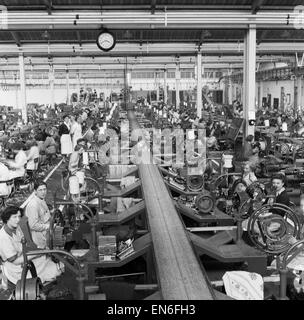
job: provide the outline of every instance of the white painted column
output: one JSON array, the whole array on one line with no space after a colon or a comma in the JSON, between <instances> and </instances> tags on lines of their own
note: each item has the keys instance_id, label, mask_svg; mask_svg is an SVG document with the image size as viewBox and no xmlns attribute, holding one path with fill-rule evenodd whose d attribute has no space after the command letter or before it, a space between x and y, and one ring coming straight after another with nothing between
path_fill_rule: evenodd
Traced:
<instances>
[{"instance_id":1,"label":"white painted column","mask_svg":"<svg viewBox=\"0 0 304 320\"><path fill-rule=\"evenodd\" d=\"M298 107L302 106L302 79L300 75L297 80L297 105L296 103L297 110L297 112L299 108Z\"/></svg>"},{"instance_id":2,"label":"white painted column","mask_svg":"<svg viewBox=\"0 0 304 320\"><path fill-rule=\"evenodd\" d=\"M17 74L14 74L14 79L15 95L15 103L16 109L19 109L18 97L19 91L19 87L17 81Z\"/></svg>"},{"instance_id":3,"label":"white painted column","mask_svg":"<svg viewBox=\"0 0 304 320\"><path fill-rule=\"evenodd\" d=\"M200 50L197 54L197 102L196 100L197 106L197 115L200 119L201 118L202 112L202 55Z\"/></svg>"},{"instance_id":4,"label":"white painted column","mask_svg":"<svg viewBox=\"0 0 304 320\"><path fill-rule=\"evenodd\" d=\"M126 88L128 91L127 97L127 101L126 101L127 103L131 102L131 95L130 91L131 83L131 70L127 70L126 77Z\"/></svg>"},{"instance_id":5,"label":"white painted column","mask_svg":"<svg viewBox=\"0 0 304 320\"><path fill-rule=\"evenodd\" d=\"M168 100L167 84L167 69L165 69L164 72L164 103L167 104Z\"/></svg>"},{"instance_id":6,"label":"white painted column","mask_svg":"<svg viewBox=\"0 0 304 320\"><path fill-rule=\"evenodd\" d=\"M67 93L66 91L67 96L66 101L67 105L70 105L71 103L70 94L70 90L69 75L69 70L66 70L66 87Z\"/></svg>"},{"instance_id":7,"label":"white painted column","mask_svg":"<svg viewBox=\"0 0 304 320\"><path fill-rule=\"evenodd\" d=\"M55 77L53 64L51 67L50 65L49 73L49 77L50 89L51 97L50 101L51 109L54 109L55 107L55 100L54 91L54 87Z\"/></svg>"},{"instance_id":8,"label":"white painted column","mask_svg":"<svg viewBox=\"0 0 304 320\"><path fill-rule=\"evenodd\" d=\"M229 77L228 84L228 104L231 105L232 105L233 99L233 86L232 79L231 74L232 76L232 71L230 68L228 72Z\"/></svg>"},{"instance_id":9,"label":"white painted column","mask_svg":"<svg viewBox=\"0 0 304 320\"><path fill-rule=\"evenodd\" d=\"M77 74L78 85L78 89L77 96L78 98L77 100L79 103L80 99L80 95L81 83L81 79L79 71ZM112 93L112 89L111 87L111 91ZM111 98L111 95L110 96Z\"/></svg>"},{"instance_id":10,"label":"white painted column","mask_svg":"<svg viewBox=\"0 0 304 320\"><path fill-rule=\"evenodd\" d=\"M25 74L24 61L24 57L22 53L20 53L19 56L19 65L20 77L20 81L21 99L20 104L22 112L22 119L26 124L27 122L27 111L26 92L26 81Z\"/></svg>"},{"instance_id":11,"label":"white painted column","mask_svg":"<svg viewBox=\"0 0 304 320\"><path fill-rule=\"evenodd\" d=\"M243 99L244 117L246 122L245 124L244 137L250 135L254 135L255 129L254 125L249 126L249 120L255 120L255 102L256 80L256 30L254 25L250 25L250 26L246 33L244 41L244 60L243 95Z\"/></svg>"},{"instance_id":12,"label":"white painted column","mask_svg":"<svg viewBox=\"0 0 304 320\"><path fill-rule=\"evenodd\" d=\"M160 92L159 87L159 82L157 76L158 74L159 73L155 72L155 76L154 80L155 78L156 93L156 101L159 101Z\"/></svg>"},{"instance_id":13,"label":"white painted column","mask_svg":"<svg viewBox=\"0 0 304 320\"><path fill-rule=\"evenodd\" d=\"M180 76L181 78L180 72L180 68L179 64L176 64L176 71L175 75L176 81L175 87L176 91L176 106L179 106L180 104L179 90L180 82Z\"/></svg>"}]
</instances>

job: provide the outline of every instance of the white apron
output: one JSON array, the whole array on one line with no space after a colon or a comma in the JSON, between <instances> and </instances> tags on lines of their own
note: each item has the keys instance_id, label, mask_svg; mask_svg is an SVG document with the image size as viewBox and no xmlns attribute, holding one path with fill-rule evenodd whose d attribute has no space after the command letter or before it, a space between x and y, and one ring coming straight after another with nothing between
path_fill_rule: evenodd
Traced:
<instances>
[{"instance_id":1,"label":"white apron","mask_svg":"<svg viewBox=\"0 0 304 320\"><path fill-rule=\"evenodd\" d=\"M63 134L60 139L61 147L61 154L63 155L67 155L72 153L73 151L71 138L70 134Z\"/></svg>"}]
</instances>

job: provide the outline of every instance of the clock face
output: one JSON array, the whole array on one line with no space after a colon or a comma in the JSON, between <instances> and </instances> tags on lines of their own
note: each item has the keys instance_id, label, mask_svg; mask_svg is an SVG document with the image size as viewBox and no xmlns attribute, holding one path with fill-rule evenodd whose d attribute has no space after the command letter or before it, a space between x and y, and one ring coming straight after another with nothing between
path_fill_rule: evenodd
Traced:
<instances>
[{"instance_id":1,"label":"clock face","mask_svg":"<svg viewBox=\"0 0 304 320\"><path fill-rule=\"evenodd\" d=\"M112 49L115 45L115 39L113 34L108 31L104 31L100 33L97 39L97 44L100 49L104 51L108 51Z\"/></svg>"}]
</instances>

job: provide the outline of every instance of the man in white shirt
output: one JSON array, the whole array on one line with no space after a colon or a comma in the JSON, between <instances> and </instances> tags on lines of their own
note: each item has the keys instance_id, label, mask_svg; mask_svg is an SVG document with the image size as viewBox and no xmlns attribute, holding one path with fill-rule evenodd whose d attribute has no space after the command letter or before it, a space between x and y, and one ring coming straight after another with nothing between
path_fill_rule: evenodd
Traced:
<instances>
[{"instance_id":1,"label":"man in white shirt","mask_svg":"<svg viewBox=\"0 0 304 320\"><path fill-rule=\"evenodd\" d=\"M45 182L41 179L37 179L34 184L34 195L28 204L25 209L25 214L28 218L29 225L34 243L40 248L43 249L47 247L47 233L49 229L50 225L50 221L51 215L45 199L47 192L47 186Z\"/></svg>"}]
</instances>

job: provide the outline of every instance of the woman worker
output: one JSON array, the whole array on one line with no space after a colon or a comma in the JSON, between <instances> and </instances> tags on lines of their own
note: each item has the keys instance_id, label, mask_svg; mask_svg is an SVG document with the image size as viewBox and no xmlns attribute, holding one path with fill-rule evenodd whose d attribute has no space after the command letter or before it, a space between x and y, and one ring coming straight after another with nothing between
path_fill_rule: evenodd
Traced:
<instances>
[{"instance_id":1,"label":"woman worker","mask_svg":"<svg viewBox=\"0 0 304 320\"><path fill-rule=\"evenodd\" d=\"M27 156L24 150L25 147L23 143L15 143L13 146L14 153L16 153L14 160L7 160L6 163L11 170L10 171L10 179L22 177L25 175L25 166L27 163Z\"/></svg>"},{"instance_id":2,"label":"woman worker","mask_svg":"<svg viewBox=\"0 0 304 320\"><path fill-rule=\"evenodd\" d=\"M77 141L82 138L82 129L81 122L82 120L81 115L77 115L75 118L75 120L71 127L71 132L70 132L72 136L72 141L73 149L74 151L76 144L77 146Z\"/></svg>"},{"instance_id":3,"label":"woman worker","mask_svg":"<svg viewBox=\"0 0 304 320\"><path fill-rule=\"evenodd\" d=\"M256 167L252 166L249 162L246 162L243 167L242 180L246 183L246 187L250 186L253 182L257 181L257 177L255 176L254 169Z\"/></svg>"},{"instance_id":4,"label":"woman worker","mask_svg":"<svg viewBox=\"0 0 304 320\"><path fill-rule=\"evenodd\" d=\"M70 135L70 125L69 116L67 115L65 115L63 119L64 121L59 127L59 132L61 147L61 153L65 158L73 152L71 136Z\"/></svg>"},{"instance_id":5,"label":"woman worker","mask_svg":"<svg viewBox=\"0 0 304 320\"><path fill-rule=\"evenodd\" d=\"M21 241L24 236L19 225L22 213L22 209L15 206L8 206L2 213L1 217L4 224L0 231L0 255L2 262L2 272L7 281L8 289L14 290L17 281L21 279L22 269L24 261L22 250L22 243ZM58 265L44 255L40 256L29 256L28 259L33 261L38 276L41 280L42 283L53 281L62 273L63 267L63 263ZM27 278L31 276L30 271L27 276Z\"/></svg>"},{"instance_id":6,"label":"woman worker","mask_svg":"<svg viewBox=\"0 0 304 320\"><path fill-rule=\"evenodd\" d=\"M270 204L275 203L282 204L288 206L290 206L290 201L289 196L285 188L286 183L286 179L285 175L281 173L278 173L273 175L271 180L272 186L275 192L274 197L275 198L270 198L268 202ZM284 216L284 211L277 209L272 209L271 211L276 214L283 216Z\"/></svg>"}]
</instances>

